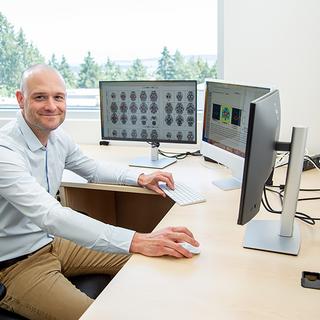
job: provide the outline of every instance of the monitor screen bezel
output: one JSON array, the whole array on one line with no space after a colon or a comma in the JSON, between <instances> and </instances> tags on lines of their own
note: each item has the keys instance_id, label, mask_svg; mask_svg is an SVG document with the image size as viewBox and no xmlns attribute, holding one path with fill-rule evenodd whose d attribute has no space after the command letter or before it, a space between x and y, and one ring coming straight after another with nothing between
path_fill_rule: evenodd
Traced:
<instances>
[{"instance_id":1,"label":"monitor screen bezel","mask_svg":"<svg viewBox=\"0 0 320 320\"><path fill-rule=\"evenodd\" d=\"M238 217L237 224L244 225L253 219L260 210L262 196L264 186L274 169L276 157L276 144L279 138L281 119L281 111L279 90L271 90L270 92L250 103L249 120L243 176ZM263 121L267 118L269 122L269 126ZM265 109L271 105L272 109ZM250 187L252 192L248 192ZM260 149L264 150L259 152Z\"/></svg>"}]
</instances>

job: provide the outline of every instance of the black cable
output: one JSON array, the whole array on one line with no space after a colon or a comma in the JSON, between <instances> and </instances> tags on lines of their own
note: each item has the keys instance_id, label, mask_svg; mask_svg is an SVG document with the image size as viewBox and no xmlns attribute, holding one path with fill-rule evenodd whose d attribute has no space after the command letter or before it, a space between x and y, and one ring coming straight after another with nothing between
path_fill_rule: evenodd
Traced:
<instances>
[{"instance_id":1,"label":"black cable","mask_svg":"<svg viewBox=\"0 0 320 320\"><path fill-rule=\"evenodd\" d=\"M288 165L288 162L278 165L276 165L275 168L278 168Z\"/></svg>"},{"instance_id":2,"label":"black cable","mask_svg":"<svg viewBox=\"0 0 320 320\"><path fill-rule=\"evenodd\" d=\"M266 189L267 191L279 194L280 200L282 204L282 202L284 189L285 188L281 186L283 185L278 186L273 186L275 185L271 186L265 187L265 191ZM306 198L298 198L297 201L303 201L316 200L320 200L320 197L308 197ZM320 189L300 189L300 191L305 191L303 192L310 191L320 191ZM270 189L270 187L276 187L281 188L281 190L280 192Z\"/></svg>"},{"instance_id":3,"label":"black cable","mask_svg":"<svg viewBox=\"0 0 320 320\"><path fill-rule=\"evenodd\" d=\"M276 161L279 163L281 163L281 162L289 153L290 152L286 152L279 158L280 159ZM274 166L277 168L284 166L288 164L288 162L278 165ZM280 155L280 153L277 153L277 155Z\"/></svg>"},{"instance_id":4,"label":"black cable","mask_svg":"<svg viewBox=\"0 0 320 320\"><path fill-rule=\"evenodd\" d=\"M163 151L159 149L158 148L158 153L163 156L170 158L177 158L175 159L179 160L183 159L190 155L191 156L201 156L200 150L197 150L193 152L189 152L189 151L181 153L171 152Z\"/></svg>"},{"instance_id":5,"label":"black cable","mask_svg":"<svg viewBox=\"0 0 320 320\"><path fill-rule=\"evenodd\" d=\"M302 201L315 200L320 200L320 197L310 197L308 198L299 198L298 201Z\"/></svg>"},{"instance_id":6,"label":"black cable","mask_svg":"<svg viewBox=\"0 0 320 320\"><path fill-rule=\"evenodd\" d=\"M281 214L282 212L283 211L275 210L273 209L270 204L268 200L266 191L270 191L278 194L281 202L282 203L283 196L282 193L285 190L281 190L280 192L264 187L263 193L264 199L262 197L262 203L266 210L269 212L277 214ZM317 218L311 217L308 215L302 212L296 212L295 215L295 217L306 223L311 225L315 225L316 221L320 220L320 218ZM311 199L314 200L316 199Z\"/></svg>"},{"instance_id":7,"label":"black cable","mask_svg":"<svg viewBox=\"0 0 320 320\"><path fill-rule=\"evenodd\" d=\"M314 167L320 169L320 166L315 162L313 158L307 155L305 155L304 158L310 162L311 162Z\"/></svg>"}]
</instances>

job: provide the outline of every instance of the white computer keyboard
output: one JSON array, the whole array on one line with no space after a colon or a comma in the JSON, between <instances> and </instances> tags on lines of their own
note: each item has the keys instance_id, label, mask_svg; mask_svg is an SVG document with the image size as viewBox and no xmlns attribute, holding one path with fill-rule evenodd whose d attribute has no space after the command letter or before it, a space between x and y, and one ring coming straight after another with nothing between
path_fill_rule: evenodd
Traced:
<instances>
[{"instance_id":1,"label":"white computer keyboard","mask_svg":"<svg viewBox=\"0 0 320 320\"><path fill-rule=\"evenodd\" d=\"M159 186L166 194L168 196L177 203L182 206L198 203L206 201L205 197L203 196L188 185L184 183L179 182L175 182L175 189L173 190L169 188L166 184L162 183L159 184Z\"/></svg>"}]
</instances>

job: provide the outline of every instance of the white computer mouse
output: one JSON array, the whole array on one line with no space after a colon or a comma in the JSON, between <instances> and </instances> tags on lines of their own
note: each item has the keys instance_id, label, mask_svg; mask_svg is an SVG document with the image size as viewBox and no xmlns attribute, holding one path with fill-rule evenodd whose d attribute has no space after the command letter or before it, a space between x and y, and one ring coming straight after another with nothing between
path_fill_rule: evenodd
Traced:
<instances>
[{"instance_id":1,"label":"white computer mouse","mask_svg":"<svg viewBox=\"0 0 320 320\"><path fill-rule=\"evenodd\" d=\"M178 244L183 247L183 248L187 250L193 254L199 254L201 251L199 247L192 246L192 245L186 242L182 242Z\"/></svg>"}]
</instances>

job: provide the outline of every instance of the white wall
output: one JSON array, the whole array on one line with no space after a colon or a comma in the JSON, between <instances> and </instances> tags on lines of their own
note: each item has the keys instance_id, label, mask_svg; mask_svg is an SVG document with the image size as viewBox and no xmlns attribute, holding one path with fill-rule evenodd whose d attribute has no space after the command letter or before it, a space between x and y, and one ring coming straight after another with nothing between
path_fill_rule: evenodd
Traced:
<instances>
[{"instance_id":1,"label":"white wall","mask_svg":"<svg viewBox=\"0 0 320 320\"><path fill-rule=\"evenodd\" d=\"M223 0L223 24L224 42L223 46L224 54L224 60L223 71L225 80L243 81L258 84L274 84L280 91L282 110L282 126L280 136L281 140L288 140L291 135L291 126L296 125L305 125L309 127L307 147L310 154L320 153L320 0Z\"/></svg>"}]
</instances>

